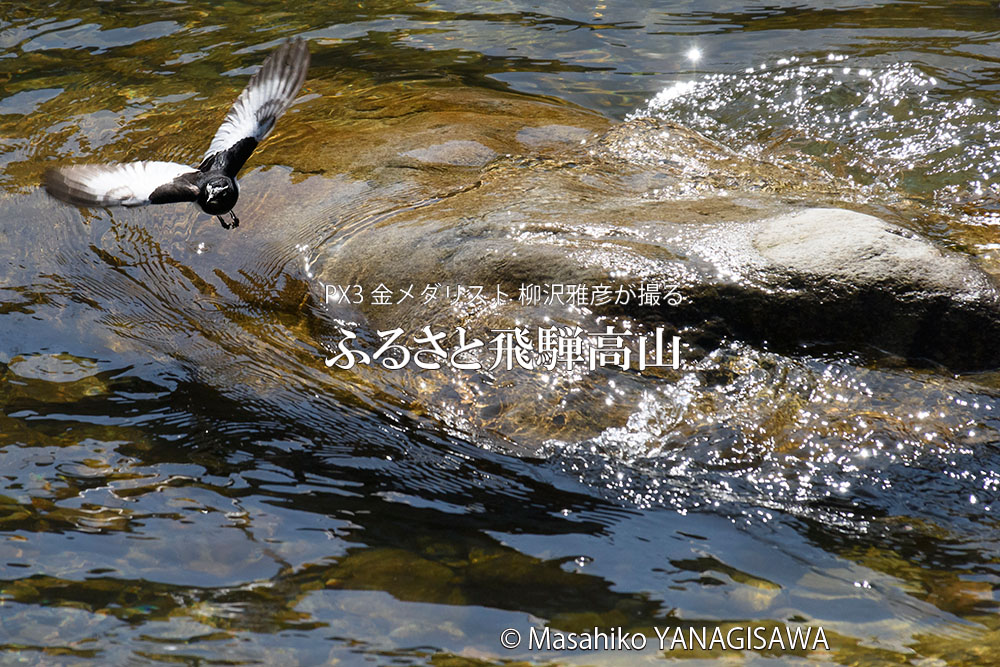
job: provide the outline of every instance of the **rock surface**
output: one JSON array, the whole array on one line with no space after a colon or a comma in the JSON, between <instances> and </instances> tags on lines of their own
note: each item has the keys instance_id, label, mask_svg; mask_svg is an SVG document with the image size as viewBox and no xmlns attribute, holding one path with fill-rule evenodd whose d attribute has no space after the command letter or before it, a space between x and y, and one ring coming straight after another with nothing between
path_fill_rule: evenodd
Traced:
<instances>
[{"instance_id":1,"label":"rock surface","mask_svg":"<svg viewBox=\"0 0 1000 667\"><path fill-rule=\"evenodd\" d=\"M516 305L488 312L492 325L532 324L532 316L589 325L597 316L624 316L648 326L664 324L687 329L702 347L735 338L793 351L816 345L879 358L887 353L922 363L929 361L958 370L995 367L1000 359L992 343L1000 332L1000 298L994 282L970 260L896 224L849 209L804 207L802 201L789 201L787 184L796 180L779 167L736 161L730 152L680 128L664 126L652 131L650 121L642 121L637 132L620 126L591 146L569 148L556 159L529 161L510 159L495 161L473 185L421 206L395 213L389 221L360 230L335 248L322 277L325 282L374 286L383 283L499 286L515 298L522 286L656 284L677 288L684 301L658 308L625 304L590 308L589 316L568 315L565 308L533 309ZM418 328L430 323L445 327L469 324L475 313L414 303L403 307L365 309L375 325ZM719 182L746 190L741 198L719 192ZM623 149L621 135L632 138Z\"/></svg>"},{"instance_id":2,"label":"rock surface","mask_svg":"<svg viewBox=\"0 0 1000 667\"><path fill-rule=\"evenodd\" d=\"M1000 297L995 282L965 256L947 250L903 228L869 215L841 209L807 209L742 226L724 226L693 243L688 252L716 270L715 280L701 272L701 283L689 286L692 297L686 316L719 319L731 335L755 341L765 340L786 349L813 343L847 346L862 352L887 352L913 360L928 360L956 369L993 367L1000 359L994 342L1000 332Z\"/></svg>"},{"instance_id":3,"label":"rock surface","mask_svg":"<svg viewBox=\"0 0 1000 667\"><path fill-rule=\"evenodd\" d=\"M997 289L975 262L916 233L915 217L866 204L855 190L796 162L745 156L671 123L643 118L616 125L585 110L505 93L385 84L331 89L322 103L303 102L255 159L272 159L282 167L247 166L239 235L227 233L190 207L152 207L94 216L90 227L80 224L84 212L54 205L39 194L21 202L28 217L36 207L59 224L33 226L31 238L14 244L8 267L39 265L38 248L56 248L72 260L52 259L73 289L100 303L92 318L62 317L63 338L114 332L109 346L136 341L137 357L169 358L241 402L296 396L294 404L330 396L336 415L382 425L386 409L444 424L487 444L498 439L534 455L555 441L605 447L617 457L643 456L682 443L714 461L717 443L737 440L793 452L804 443L841 439L846 418L876 410L857 389L868 381L892 388L893 410L947 414L939 395L912 378L904 360L944 365L949 371L996 369ZM458 325L485 339L492 330L550 325L600 332L609 326L646 335L658 325L682 339L681 368L513 370L327 368L322 361L348 329L370 353L379 331L402 328L411 339L426 327L452 334ZM658 305L519 303L521 285L626 286L661 284L683 298ZM415 298L393 305L327 303L325 285L415 289ZM425 286L482 286L487 295L498 286L512 298L495 306L419 298ZM909 424L921 443L927 423Z\"/></svg>"}]
</instances>

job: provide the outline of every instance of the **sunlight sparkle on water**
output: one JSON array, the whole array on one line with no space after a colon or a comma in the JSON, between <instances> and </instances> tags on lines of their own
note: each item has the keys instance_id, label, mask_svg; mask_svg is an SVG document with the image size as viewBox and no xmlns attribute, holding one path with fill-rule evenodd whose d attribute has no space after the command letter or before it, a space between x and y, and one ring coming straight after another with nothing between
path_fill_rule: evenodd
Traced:
<instances>
[{"instance_id":1,"label":"sunlight sparkle on water","mask_svg":"<svg viewBox=\"0 0 1000 667\"><path fill-rule=\"evenodd\" d=\"M984 113L983 104L965 95L953 100L952 93L918 63L884 63L877 60L830 53L811 62L787 57L733 74L711 73L690 81L670 82L641 110L630 117L654 116L685 125L738 150L751 152L774 149L775 136L795 136L793 147L816 156L814 165L844 173L866 198L881 197L902 187L935 203L947 214L981 226L996 225L996 208L981 200L1000 196L1000 185L992 182L1000 171L1000 123L995 114Z\"/></svg>"}]
</instances>

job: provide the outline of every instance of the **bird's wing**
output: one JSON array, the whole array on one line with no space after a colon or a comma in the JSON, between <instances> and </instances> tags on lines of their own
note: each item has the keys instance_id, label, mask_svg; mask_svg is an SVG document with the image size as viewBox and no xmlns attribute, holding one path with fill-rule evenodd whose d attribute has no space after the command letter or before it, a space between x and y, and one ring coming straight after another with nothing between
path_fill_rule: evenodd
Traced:
<instances>
[{"instance_id":1,"label":"bird's wing","mask_svg":"<svg viewBox=\"0 0 1000 667\"><path fill-rule=\"evenodd\" d=\"M272 129L276 121L285 111L297 95L305 80L310 58L307 43L300 38L285 43L268 56L263 65L250 79L246 87L234 103L214 137L203 159L202 169L221 169L233 179L256 147Z\"/></svg>"},{"instance_id":2,"label":"bird's wing","mask_svg":"<svg viewBox=\"0 0 1000 667\"><path fill-rule=\"evenodd\" d=\"M201 173L189 166L170 162L150 161L142 161L133 163L117 164L79 165L47 170L43 183L48 193L54 197L68 203L83 207L130 206L197 200Z\"/></svg>"}]
</instances>

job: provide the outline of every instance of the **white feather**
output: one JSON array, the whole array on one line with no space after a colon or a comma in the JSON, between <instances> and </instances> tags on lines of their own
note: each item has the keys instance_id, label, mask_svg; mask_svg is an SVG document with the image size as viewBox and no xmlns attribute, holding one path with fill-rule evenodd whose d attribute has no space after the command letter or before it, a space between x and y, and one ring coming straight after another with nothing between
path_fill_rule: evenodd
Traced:
<instances>
[{"instance_id":1,"label":"white feather","mask_svg":"<svg viewBox=\"0 0 1000 667\"><path fill-rule=\"evenodd\" d=\"M297 95L304 81L309 62L308 48L303 40L285 43L269 56L261 68L252 77L233 105L213 139L204 157L209 157L230 148L244 138L253 137L259 143L268 135L277 120L285 111Z\"/></svg>"},{"instance_id":2,"label":"white feather","mask_svg":"<svg viewBox=\"0 0 1000 667\"><path fill-rule=\"evenodd\" d=\"M57 172L69 194L79 200L87 200L94 205L106 206L113 205L135 206L148 204L150 196L158 187L169 183L182 174L197 172L192 167L176 163L157 161L142 161L122 164L79 165L60 168Z\"/></svg>"}]
</instances>

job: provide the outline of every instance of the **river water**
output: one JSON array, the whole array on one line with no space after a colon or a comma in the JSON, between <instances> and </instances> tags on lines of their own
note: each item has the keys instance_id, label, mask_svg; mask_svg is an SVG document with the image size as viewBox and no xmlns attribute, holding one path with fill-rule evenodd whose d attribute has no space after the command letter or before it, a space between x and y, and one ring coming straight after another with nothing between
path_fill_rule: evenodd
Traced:
<instances>
[{"instance_id":1,"label":"river water","mask_svg":"<svg viewBox=\"0 0 1000 667\"><path fill-rule=\"evenodd\" d=\"M247 165L241 205L253 211L338 189L316 138L389 124L414 90L518 94L597 113L612 121L650 116L687 125L747 156L780 156L853 184L857 197L999 274L1000 13L995 3L898 1L655 2L644 8L599 3L407 2L368 3L50 3L42 7L0 6L0 662L50 664L373 664L426 665L658 663L678 659L756 664L1000 664L1000 521L1000 376L988 371L964 376L890 359L874 363L838 351L783 355L735 339L708 353L697 374L626 407L627 416L587 436L539 438L501 430L488 438L461 426L459 401L428 409L398 384L326 369L313 320L302 316L318 246L331 241L350 211L313 226L254 228L252 215L233 233L187 207L83 212L51 201L37 186L46 167L70 162L154 158L196 163L226 108L267 53L286 36L305 35L314 58L302 99ZM657 630L822 627L830 650L658 647ZM530 632L547 627L554 632L621 631L648 637L645 649L595 652L528 647ZM518 648L503 648L500 634L510 627L523 635ZM357 220L385 222L393 213L353 212Z\"/></svg>"}]
</instances>

